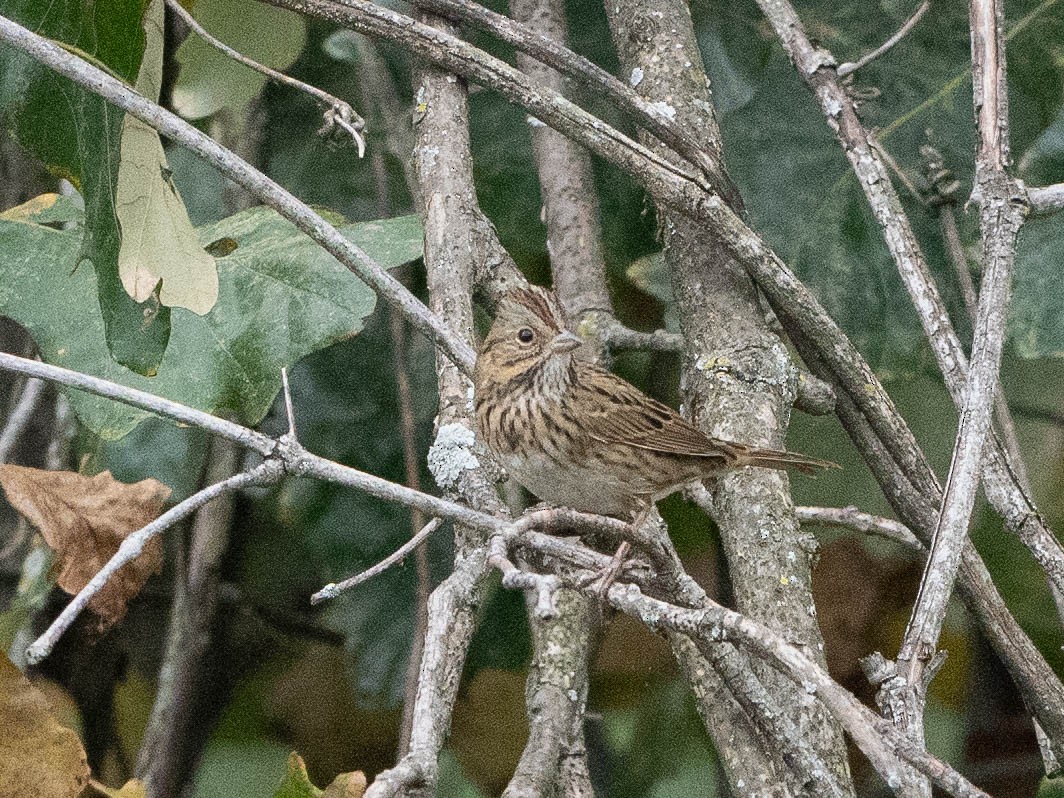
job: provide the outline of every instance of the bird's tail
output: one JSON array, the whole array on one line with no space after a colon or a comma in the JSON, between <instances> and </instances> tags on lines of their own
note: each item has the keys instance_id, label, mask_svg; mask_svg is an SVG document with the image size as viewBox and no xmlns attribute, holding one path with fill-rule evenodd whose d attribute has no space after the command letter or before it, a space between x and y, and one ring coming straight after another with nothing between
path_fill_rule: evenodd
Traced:
<instances>
[{"instance_id":1,"label":"bird's tail","mask_svg":"<svg viewBox=\"0 0 1064 798\"><path fill-rule=\"evenodd\" d=\"M743 453L739 460L739 464L745 466L753 466L777 469L794 469L808 475L814 474L819 470L831 468L836 469L841 467L836 463L811 457L794 452L768 449L759 449L753 448Z\"/></svg>"}]
</instances>

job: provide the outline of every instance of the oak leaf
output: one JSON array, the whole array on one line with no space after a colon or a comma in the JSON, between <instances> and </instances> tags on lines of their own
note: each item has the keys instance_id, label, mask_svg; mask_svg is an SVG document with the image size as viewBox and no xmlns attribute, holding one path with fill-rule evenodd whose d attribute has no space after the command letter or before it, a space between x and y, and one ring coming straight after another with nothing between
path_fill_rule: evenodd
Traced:
<instances>
[{"instance_id":1,"label":"oak leaf","mask_svg":"<svg viewBox=\"0 0 1064 798\"><path fill-rule=\"evenodd\" d=\"M78 798L89 779L89 768L84 750L76 733L58 722L52 714L48 701L19 671L6 656L0 654L0 735L0 794L7 798Z\"/></svg>"},{"instance_id":2,"label":"oak leaf","mask_svg":"<svg viewBox=\"0 0 1064 798\"><path fill-rule=\"evenodd\" d=\"M130 484L118 482L106 471L91 477L72 472L50 471L6 464L0 466L0 482L11 504L39 530L47 543L55 552L59 586L72 595L80 591L114 554L125 538L157 517L171 492L170 488L153 478ZM161 539L155 537L146 543L141 554L117 572L88 604L99 617L104 628L123 618L129 600L138 593L148 578L160 568L162 557Z\"/></svg>"}]
</instances>

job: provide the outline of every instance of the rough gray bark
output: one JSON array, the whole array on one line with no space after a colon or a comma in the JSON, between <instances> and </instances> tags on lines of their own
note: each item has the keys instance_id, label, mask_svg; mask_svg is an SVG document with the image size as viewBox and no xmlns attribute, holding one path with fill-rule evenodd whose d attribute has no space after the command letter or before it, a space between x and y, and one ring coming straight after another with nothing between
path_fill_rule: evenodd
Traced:
<instances>
[{"instance_id":1,"label":"rough gray bark","mask_svg":"<svg viewBox=\"0 0 1064 798\"><path fill-rule=\"evenodd\" d=\"M526 690L530 738L504 796L542 795L574 796L593 795L586 755L584 724L589 681L588 662L598 631L598 610L592 600L573 591L561 589L555 598L559 613L554 619L539 618L533 610L533 597L528 597L533 653ZM598 203L588 154L569 139L530 117L531 138L541 192L554 289L566 315L577 327L586 313L610 310L611 306L606 286ZM559 0L510 0L513 17L561 45L568 40L564 3ZM565 94L564 80L558 73L519 52L517 65L535 80ZM586 349L589 356L601 356L605 349L593 338Z\"/></svg>"},{"instance_id":2,"label":"rough gray bark","mask_svg":"<svg viewBox=\"0 0 1064 798\"><path fill-rule=\"evenodd\" d=\"M425 258L431 307L470 345L473 339L472 289L474 266L470 236L481 219L469 173L468 110L465 86L454 76L428 66L420 66L413 77L418 109L415 114L415 174L418 191L417 202L425 225ZM412 713L409 749L396 767L377 776L366 797L391 795L434 796L439 754L449 728L466 653L475 628L476 611L483 598L488 574L486 540L480 532L455 524L455 570L430 596L427 611L427 632L422 651L417 692ZM453 362L437 354L439 409L436 421L437 431L465 429L472 441L472 385ZM449 480L436 472L437 482L450 498L463 499L476 508L498 515L505 511L483 469L475 467L453 474Z\"/></svg>"},{"instance_id":3,"label":"rough gray bark","mask_svg":"<svg viewBox=\"0 0 1064 798\"><path fill-rule=\"evenodd\" d=\"M780 339L767 327L753 281L722 244L708 233L704 223L673 213L660 216L668 264L687 347L684 357L682 386L685 410L698 426L713 436L781 449L796 391L797 371ZM745 469L718 479L711 489L739 609L788 635L810 657L823 664L823 641L817 625L811 590L811 567L817 544L796 523L786 474L759 469ZM675 116L700 137L705 149L720 158L721 145L709 87L685 2L644 3L628 0L606 4L613 36L625 72L645 97L668 105ZM758 675L839 779L848 783L848 761L840 729L823 708L766 667ZM728 763L734 786L738 769L752 766L735 759ZM756 756L752 768L765 772ZM796 792L807 789L798 779Z\"/></svg>"}]
</instances>

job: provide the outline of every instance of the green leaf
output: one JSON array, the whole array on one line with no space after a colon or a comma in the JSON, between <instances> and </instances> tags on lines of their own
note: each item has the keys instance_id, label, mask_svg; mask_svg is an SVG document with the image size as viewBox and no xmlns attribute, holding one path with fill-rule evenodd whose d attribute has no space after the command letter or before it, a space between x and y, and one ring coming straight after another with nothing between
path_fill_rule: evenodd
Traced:
<instances>
[{"instance_id":1,"label":"green leaf","mask_svg":"<svg viewBox=\"0 0 1064 798\"><path fill-rule=\"evenodd\" d=\"M291 66L303 49L306 38L305 22L297 13L247 0L197 0L193 9L196 20L213 36L257 62L281 71ZM193 32L181 43L176 55L180 70L172 95L174 108L188 119L199 119L211 116L226 107L236 120L243 117L242 109L260 93L267 80L266 76L224 55Z\"/></svg>"},{"instance_id":2,"label":"green leaf","mask_svg":"<svg viewBox=\"0 0 1064 798\"><path fill-rule=\"evenodd\" d=\"M210 257L198 249L193 228L171 183L157 134L95 95L58 76L12 48L0 50L0 117L15 136L55 174L70 179L85 197L85 223L77 262L97 272L94 294L98 297L110 352L116 361L141 374L155 374L168 344L171 331L171 304L203 312L210 308L216 277ZM117 77L135 86L142 95L157 100L162 74L162 0L105 0L58 3L15 0L6 4L4 13L35 31L63 43Z\"/></svg>"},{"instance_id":3,"label":"green leaf","mask_svg":"<svg viewBox=\"0 0 1064 798\"><path fill-rule=\"evenodd\" d=\"M288 759L286 772L274 794L274 798L321 798L323 791L315 786L309 779L304 760L296 752L292 752Z\"/></svg>"},{"instance_id":4,"label":"green leaf","mask_svg":"<svg viewBox=\"0 0 1064 798\"><path fill-rule=\"evenodd\" d=\"M99 309L94 300L96 277L89 269L72 267L76 261L80 229L59 230L30 223L0 219L0 313L14 318L31 332L46 361L155 393L209 412L230 414L245 424L256 424L267 411L280 386L280 370L309 353L357 333L376 302L373 292L328 254L270 209L255 208L198 231L202 246L225 237L237 242L235 251L218 260L220 302L203 317L180 308L173 310L173 333L166 354L154 378L133 374L114 363L108 353ZM343 232L388 268L413 259L420 255L422 231L415 217L399 218L344 226ZM68 396L78 416L94 432L106 440L124 436L148 414L73 390Z\"/></svg>"}]
</instances>

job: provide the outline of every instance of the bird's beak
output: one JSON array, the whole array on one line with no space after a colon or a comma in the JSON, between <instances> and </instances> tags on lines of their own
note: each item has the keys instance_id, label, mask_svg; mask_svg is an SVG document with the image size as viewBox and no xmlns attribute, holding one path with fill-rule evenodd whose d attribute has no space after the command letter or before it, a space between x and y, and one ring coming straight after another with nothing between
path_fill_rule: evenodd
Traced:
<instances>
[{"instance_id":1,"label":"bird's beak","mask_svg":"<svg viewBox=\"0 0 1064 798\"><path fill-rule=\"evenodd\" d=\"M551 342L550 347L552 354L563 354L573 351L584 343L582 339L573 333L568 331L564 331L554 337Z\"/></svg>"}]
</instances>

